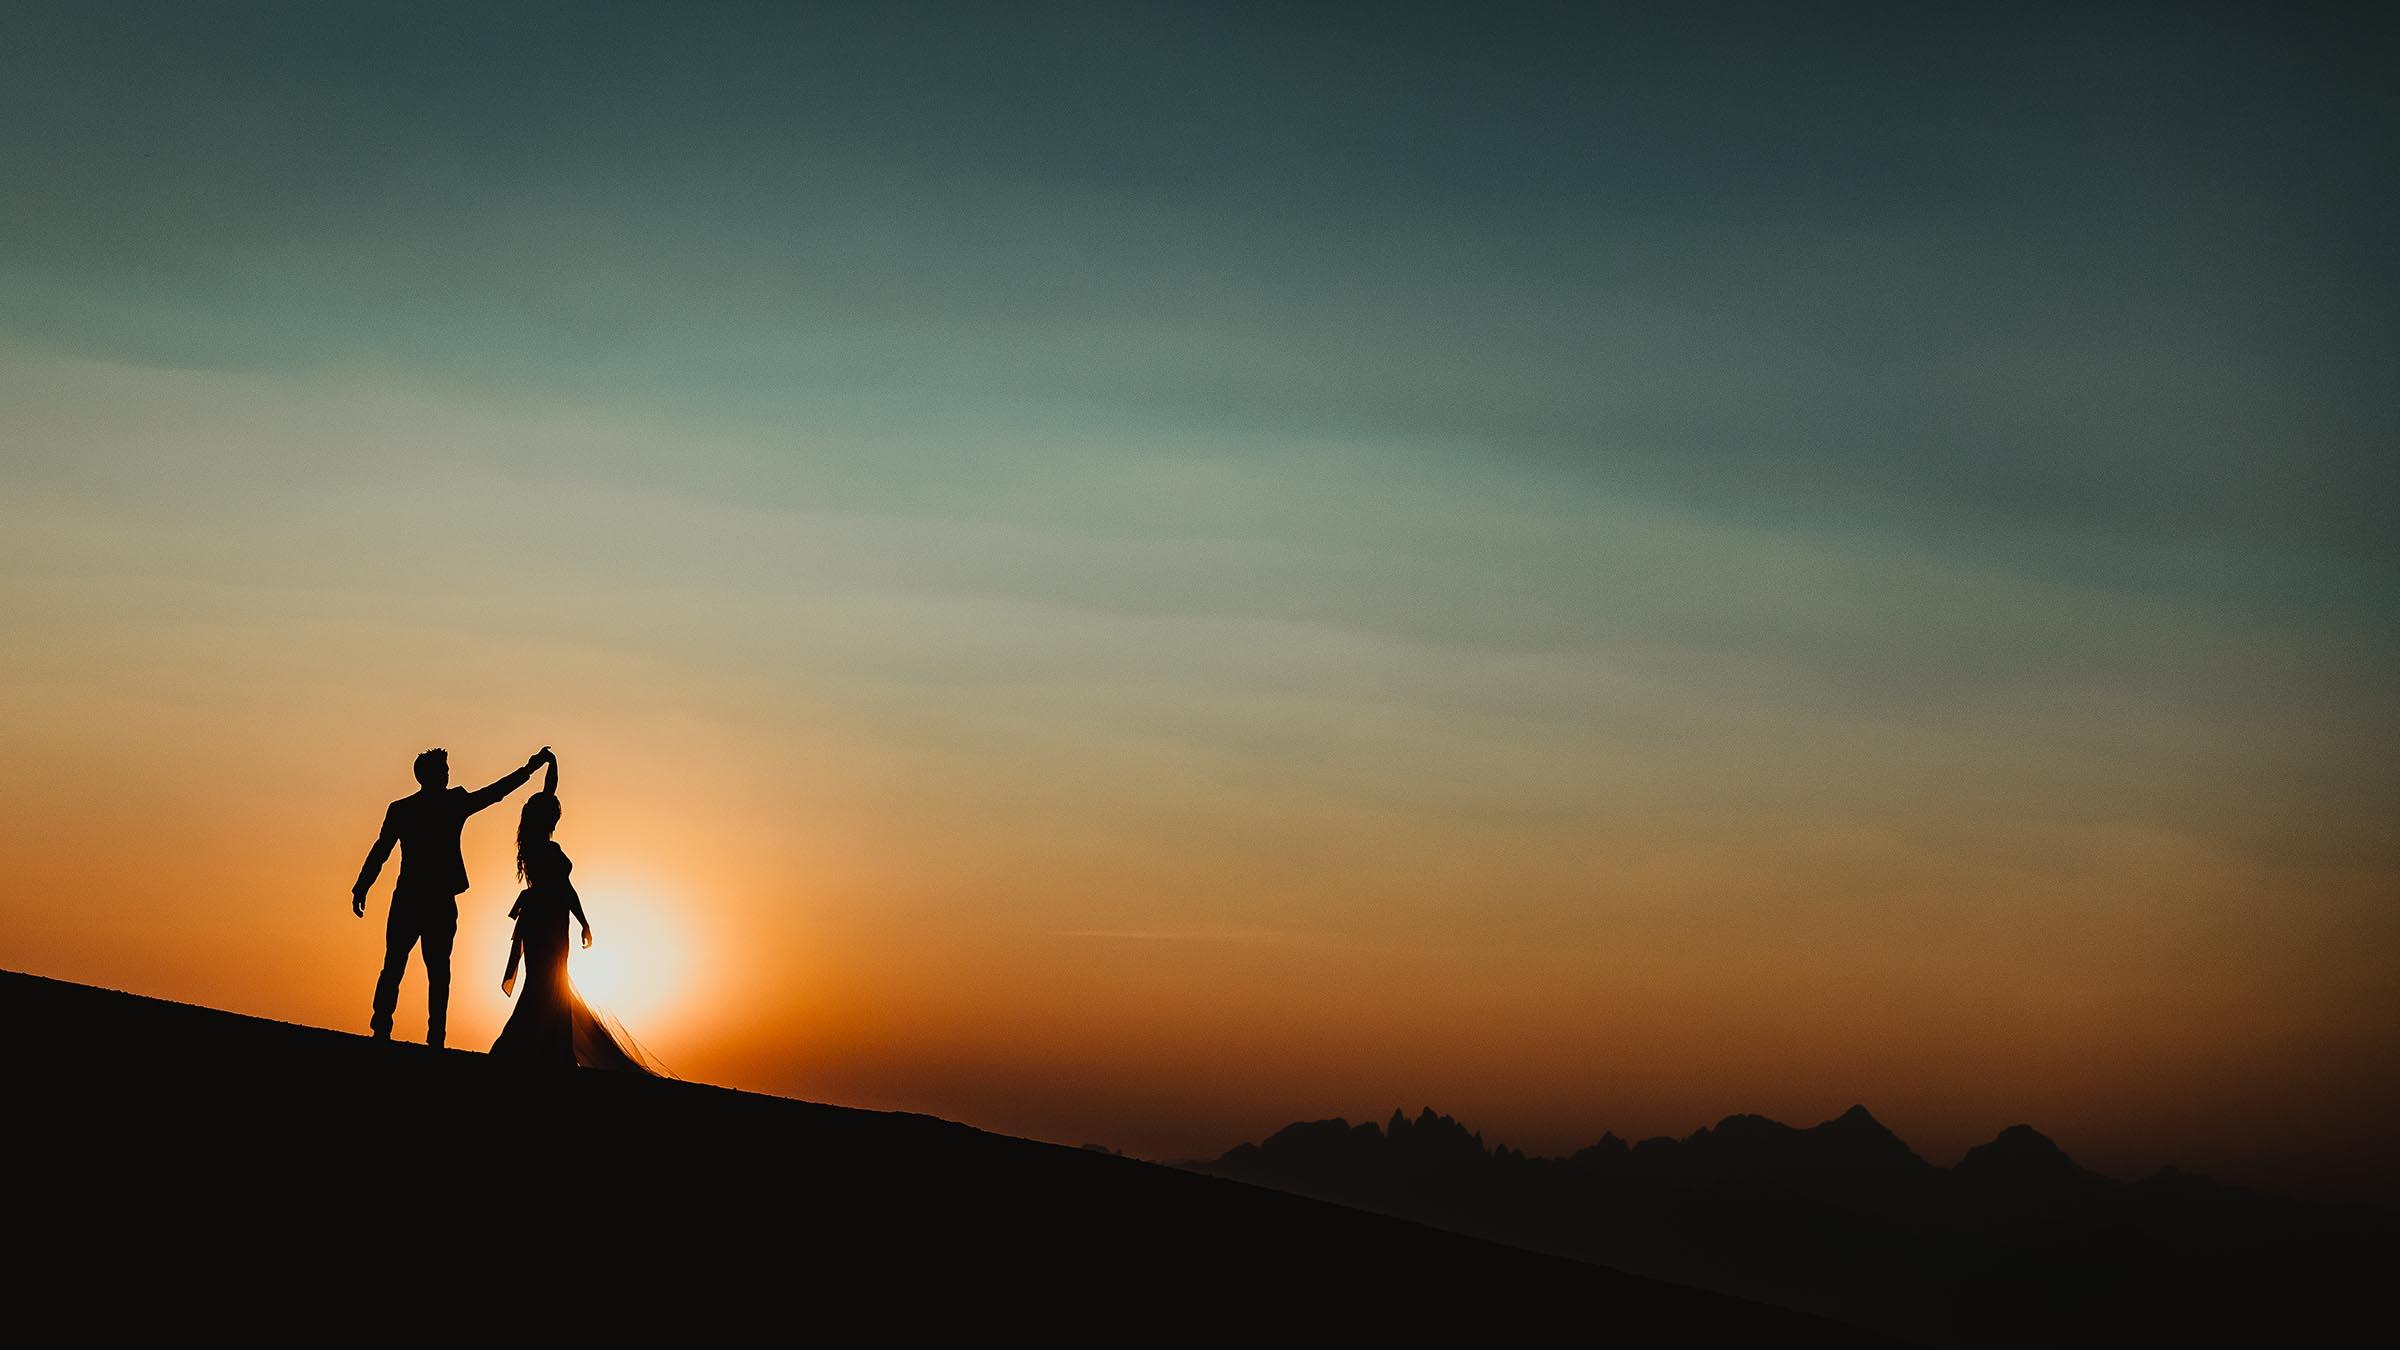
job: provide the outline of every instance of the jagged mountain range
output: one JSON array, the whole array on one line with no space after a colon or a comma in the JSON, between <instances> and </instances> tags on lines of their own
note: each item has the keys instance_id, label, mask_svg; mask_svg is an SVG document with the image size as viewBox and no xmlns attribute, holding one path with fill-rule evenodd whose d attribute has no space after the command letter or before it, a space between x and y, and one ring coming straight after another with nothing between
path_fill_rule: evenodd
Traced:
<instances>
[{"instance_id":1,"label":"jagged mountain range","mask_svg":"<svg viewBox=\"0 0 2400 1350\"><path fill-rule=\"evenodd\" d=\"M1793 1127L1759 1115L1734 1115L1685 1136L1627 1141L1611 1133L1567 1158L1529 1157L1429 1108L1377 1124L1336 1119L1297 1123L1192 1168L1534 1248L1770 1301L1940 1345L2099 1343L2180 1328L2212 1338L2235 1328L2279 1336L2335 1316L2366 1297L2396 1256L2394 1217L2382 1210L2306 1203L2214 1183L2170 1168L2134 1183L2085 1170L2035 1128L2014 1124L1946 1169L1927 1162L1862 1106L1811 1127Z\"/></svg>"}]
</instances>

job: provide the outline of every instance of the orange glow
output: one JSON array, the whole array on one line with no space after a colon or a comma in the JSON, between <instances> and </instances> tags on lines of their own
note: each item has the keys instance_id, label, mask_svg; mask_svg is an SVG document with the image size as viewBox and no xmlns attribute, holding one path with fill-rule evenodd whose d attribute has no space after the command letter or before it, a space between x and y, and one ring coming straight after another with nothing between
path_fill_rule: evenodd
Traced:
<instances>
[{"instance_id":1,"label":"orange glow","mask_svg":"<svg viewBox=\"0 0 2400 1350\"><path fill-rule=\"evenodd\" d=\"M1511 1144L1556 1153L1617 1133L1681 1133L1737 1110L1809 1123L1861 1102L1937 1161L2025 1120L2095 1167L2137 1173L2170 1161L2242 1181L2372 1166L2400 1119L2395 1090L2359 1067L2400 1060L2400 867L2390 851L2387 741L2311 730L2332 713L2380 725L2307 682L2331 657L2176 628L2175 613L2082 612L2085 628L2206 667L2225 689L2274 695L2232 717L2205 705L1921 699L1896 711L1829 700L1762 709L1763 675L1694 650L1480 651L1321 625L859 591L837 562L1007 553L1018 534L717 508L643 534L682 506L636 495L556 505L500 482L487 493L369 494L338 520L306 500L219 535L134 511L44 501L15 518L0 742L0 966L363 1032L392 878L353 919L347 888L416 751L445 745L460 785L488 783L547 743L561 756L562 844L598 936L569 960L575 982L678 1074L739 1087L959 1118L984 1127L1168 1158L1215 1152L1296 1119L1434 1105ZM501 1028L518 795L467 824L451 1044L480 1050ZM199 377L154 377L157 422L111 433L138 445L233 435L287 394L239 388L194 406L169 397ZM682 531L737 573L723 591L623 576L626 537L663 552ZM1941 613L2049 613L2075 597L1968 585L1934 594ZM1044 538L1012 567L1098 575L1142 560L1104 539L1094 562ZM59 443L146 407L133 396L56 413ZM397 1031L423 1035L423 973L410 967ZM508 547L531 519L554 522L544 549ZM436 599L397 599L382 578L406 565L411 584ZM424 439L475 445L476 426L440 423ZM303 425L311 444L382 427Z\"/></svg>"},{"instance_id":2,"label":"orange glow","mask_svg":"<svg viewBox=\"0 0 2400 1350\"><path fill-rule=\"evenodd\" d=\"M2028 1118L2094 1165L2138 1172L2170 1160L2232 1174L2274 1164L2253 1140L2315 1127L2325 1160L2343 1156L2325 1121L2354 1120L2361 1150L2392 1110L2387 1090L2353 1072L2359 1056L2392 1047L2368 980L2388 940L2342 962L2297 918L2225 957L2249 905L2304 915L2302 885L2361 899L2350 923L2389 926L2374 873L2292 875L2157 837L2071 830L2052 837L2048 863L2003 867L1996 844L1960 836L1972 865L1845 834L1666 847L1675 825L1631 817L1573 851L1477 840L1468 828L1313 817L1294 827L1318 855L1184 832L1173 814L1150 821L1156 854L1096 845L1136 830L1135 801L1086 799L1070 829L1007 784L935 816L904 756L882 769L864 749L813 736L804 779L745 751L735 727L679 719L669 735L595 711L581 727L501 699L468 726L350 737L331 698L264 739L186 740L130 722L12 728L20 771L0 786L14 864L0 891L0 965L322 1025L363 1030L390 880L354 920L345 888L416 747L447 743L461 782L488 781L544 740L560 747L566 815L559 829L598 936L570 959L577 985L670 1067L688 1077L849 1104L935 1112L1001 1130L1169 1157L1213 1152L1297 1118L1429 1105L1462 1113L1494 1139L1563 1152L1599 1133L1681 1133L1736 1108L1813 1121L1861 1100L1937 1160ZM469 822L452 1018L454 1045L487 1046L510 1008L498 989L510 895L514 799ZM1445 895L1474 893L1476 867L1560 908L1445 908ZM2023 896L2048 885L2088 898L2027 926ZM421 1036L423 974L412 965L401 996L399 1035ZM190 790L234 764L242 790ZM1139 921L1142 911L1230 918ZM1938 925L1915 897L1942 894Z\"/></svg>"},{"instance_id":3,"label":"orange glow","mask_svg":"<svg viewBox=\"0 0 2400 1350\"><path fill-rule=\"evenodd\" d=\"M687 910L647 887L603 884L582 893L583 905L595 928L594 946L570 948L569 969L574 986L592 1008L653 1039L667 1035L693 995L693 970L708 954L694 949Z\"/></svg>"}]
</instances>

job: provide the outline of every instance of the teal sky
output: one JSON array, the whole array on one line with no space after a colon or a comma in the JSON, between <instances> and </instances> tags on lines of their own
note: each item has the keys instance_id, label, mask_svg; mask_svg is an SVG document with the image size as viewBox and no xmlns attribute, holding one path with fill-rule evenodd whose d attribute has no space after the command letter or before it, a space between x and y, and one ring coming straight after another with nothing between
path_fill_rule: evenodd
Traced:
<instances>
[{"instance_id":1,"label":"teal sky","mask_svg":"<svg viewBox=\"0 0 2400 1350\"><path fill-rule=\"evenodd\" d=\"M739 755L741 791L700 800L744 876L779 874L773 840L800 836L838 882L725 900L724 925L807 923L941 985L959 971L906 955L929 929L980 934L982 973L867 1052L728 1053L721 1075L1061 1136L1199 1153L1313 1111L1370 1114L1422 1098L1537 1148L1638 1115L1845 1105L1886 1084L1904 1134L1973 1143L1984 1114L2044 1104L2130 1168L2179 1115L2275 1095L2334 1159L2400 1113L2353 1070L2398 1048L2399 575L2400 269L2393 254L2396 21L2358 7L1465 7L393 6L0 5L0 678L19 762L63 772L242 759L371 823L384 778L347 765L447 738L441 706L500 738L555 707L618 783L706 780L673 746ZM133 912L60 928L30 880L92 880L50 841L106 833L124 810L97 791L12 804L19 883L0 954L333 1021L349 1011L139 962ZM1285 980L1331 982L1320 1030L1252 1048L1278 1067L1219 1117L1108 1056L1057 1050L1081 1017L1173 1044L1185 1009L1245 1000L1263 1026ZM1026 1011L1008 991L1074 966L1045 942L1274 944L1283 974L1168 967ZM1763 978L1806 1008L1776 1054L1701 1056L1687 1075L1602 1047L1629 999L1720 1041L1763 1033L1730 984ZM1372 1009L1419 987L1449 988L1443 1026L1376 1025ZM1557 1057L1486 1074L1474 1046L1555 1034ZM2238 1121L2204 1145L2237 1170L2267 1147ZM1003 1065L1063 1084L1054 1103L988 1086ZM298 779L303 725L348 776ZM1921 1039L1863 1049L1866 1020L1922 1023ZM1500 993L1558 960L1556 1003ZM2077 1017L2120 1042L2097 1060L2070 1048ZM1004 1004L1023 1027L941 1041ZM1560 1090L1599 1059L1613 1087Z\"/></svg>"}]
</instances>

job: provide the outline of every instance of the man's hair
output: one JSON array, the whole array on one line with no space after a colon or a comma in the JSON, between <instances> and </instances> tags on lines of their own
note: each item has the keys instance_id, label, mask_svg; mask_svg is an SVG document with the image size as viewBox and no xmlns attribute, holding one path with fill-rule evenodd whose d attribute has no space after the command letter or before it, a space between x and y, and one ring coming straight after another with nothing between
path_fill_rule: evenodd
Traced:
<instances>
[{"instance_id":1,"label":"man's hair","mask_svg":"<svg viewBox=\"0 0 2400 1350\"><path fill-rule=\"evenodd\" d=\"M433 748L420 753L413 762L412 769L414 775L422 785L430 782L435 769L447 770L447 757L446 750L441 748Z\"/></svg>"}]
</instances>

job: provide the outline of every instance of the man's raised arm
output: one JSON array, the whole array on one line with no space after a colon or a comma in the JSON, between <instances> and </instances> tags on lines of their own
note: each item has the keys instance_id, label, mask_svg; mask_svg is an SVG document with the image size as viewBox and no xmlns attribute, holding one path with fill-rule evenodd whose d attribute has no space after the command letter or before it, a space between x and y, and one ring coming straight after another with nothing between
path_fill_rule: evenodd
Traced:
<instances>
[{"instance_id":1,"label":"man's raised arm","mask_svg":"<svg viewBox=\"0 0 2400 1350\"><path fill-rule=\"evenodd\" d=\"M524 765L491 784L468 794L468 814L479 811L500 801L528 780L534 768L541 764L548 753L548 746L530 757Z\"/></svg>"},{"instance_id":2,"label":"man's raised arm","mask_svg":"<svg viewBox=\"0 0 2400 1350\"><path fill-rule=\"evenodd\" d=\"M353 914L364 917L366 897L394 846L397 836L393 809L388 807L378 836L365 860L353 890Z\"/></svg>"}]
</instances>

